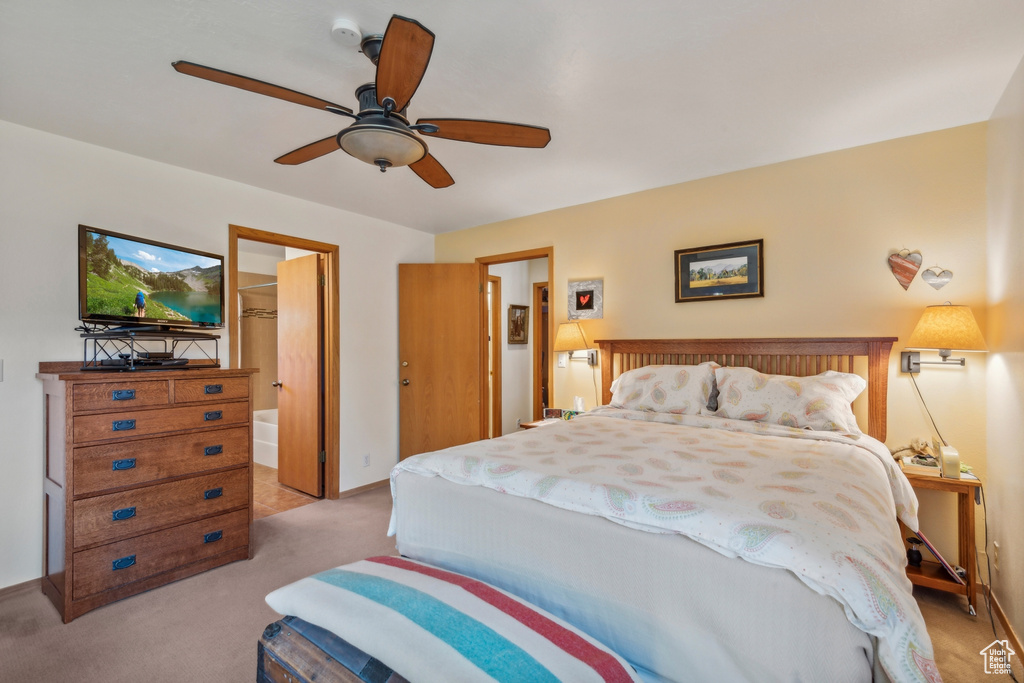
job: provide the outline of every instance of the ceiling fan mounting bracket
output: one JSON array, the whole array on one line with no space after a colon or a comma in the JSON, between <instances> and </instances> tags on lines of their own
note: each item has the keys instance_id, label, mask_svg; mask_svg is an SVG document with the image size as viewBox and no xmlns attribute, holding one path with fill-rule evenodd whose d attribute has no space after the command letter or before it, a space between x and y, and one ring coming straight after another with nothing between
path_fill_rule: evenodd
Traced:
<instances>
[{"instance_id":1,"label":"ceiling fan mounting bracket","mask_svg":"<svg viewBox=\"0 0 1024 683\"><path fill-rule=\"evenodd\" d=\"M360 51L376 66L378 62L380 51L384 36L381 34L371 34L363 37L360 46Z\"/></svg>"}]
</instances>

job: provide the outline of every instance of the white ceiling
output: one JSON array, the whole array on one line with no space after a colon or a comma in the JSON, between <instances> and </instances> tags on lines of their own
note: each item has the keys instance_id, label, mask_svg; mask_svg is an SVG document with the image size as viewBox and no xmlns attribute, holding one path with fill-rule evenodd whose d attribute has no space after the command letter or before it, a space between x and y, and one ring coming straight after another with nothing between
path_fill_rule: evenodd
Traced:
<instances>
[{"instance_id":1,"label":"white ceiling","mask_svg":"<svg viewBox=\"0 0 1024 683\"><path fill-rule=\"evenodd\" d=\"M1024 52L1024 3L1019 0L560 0L348 0L0 0L0 119L434 233L440 233L760 165L988 119ZM337 17L353 18L366 33L384 31L391 13L416 19L437 35L430 66L409 108L410 118L457 117L503 120L550 127L552 142L543 150L494 147L430 138L430 150L456 180L451 188L433 190L406 168L381 172L339 151L294 168L275 164L273 158L344 128L348 119L176 73L170 63L182 59L252 77L354 107L354 88L373 79L374 67L365 57L333 40L329 30Z\"/></svg>"}]
</instances>

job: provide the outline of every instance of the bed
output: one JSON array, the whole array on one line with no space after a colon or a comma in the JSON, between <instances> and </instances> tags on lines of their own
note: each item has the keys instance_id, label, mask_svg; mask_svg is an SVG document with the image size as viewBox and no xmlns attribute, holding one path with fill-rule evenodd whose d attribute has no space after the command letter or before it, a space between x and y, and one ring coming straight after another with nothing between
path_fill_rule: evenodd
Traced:
<instances>
[{"instance_id":1,"label":"bed","mask_svg":"<svg viewBox=\"0 0 1024 683\"><path fill-rule=\"evenodd\" d=\"M402 556L471 576L520 597L585 632L629 662L644 680L819 681L938 681L930 642L906 576L897 519L916 529L916 497L884 447L888 358L894 338L830 338L822 339L622 340L600 342L604 405L570 421L405 459L392 471L393 512L390 531ZM796 393L800 410L786 402Z\"/></svg>"}]
</instances>

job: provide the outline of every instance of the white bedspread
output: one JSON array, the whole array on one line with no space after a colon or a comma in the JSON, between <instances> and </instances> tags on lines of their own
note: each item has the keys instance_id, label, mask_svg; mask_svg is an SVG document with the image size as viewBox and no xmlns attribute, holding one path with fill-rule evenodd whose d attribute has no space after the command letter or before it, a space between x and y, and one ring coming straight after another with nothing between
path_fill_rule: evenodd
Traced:
<instances>
[{"instance_id":1,"label":"white bedspread","mask_svg":"<svg viewBox=\"0 0 1024 683\"><path fill-rule=\"evenodd\" d=\"M605 518L646 532L682 534L720 553L760 565L788 569L813 590L840 601L854 626L878 638L878 657L892 681L939 681L930 641L904 571L905 559L895 515L916 530L917 498L884 446L869 436L807 431L755 422L599 408L572 421L409 458L394 468L391 481L402 470L542 501L556 507ZM389 533L396 533L394 515Z\"/></svg>"}]
</instances>

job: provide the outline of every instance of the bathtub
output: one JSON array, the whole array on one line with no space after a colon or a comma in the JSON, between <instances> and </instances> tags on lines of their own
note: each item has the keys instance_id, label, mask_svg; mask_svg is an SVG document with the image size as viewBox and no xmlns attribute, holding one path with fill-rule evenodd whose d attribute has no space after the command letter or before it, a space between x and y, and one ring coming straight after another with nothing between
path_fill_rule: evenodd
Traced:
<instances>
[{"instance_id":1,"label":"bathtub","mask_svg":"<svg viewBox=\"0 0 1024 683\"><path fill-rule=\"evenodd\" d=\"M253 456L255 462L276 469L278 468L278 409L273 409L253 411Z\"/></svg>"}]
</instances>

